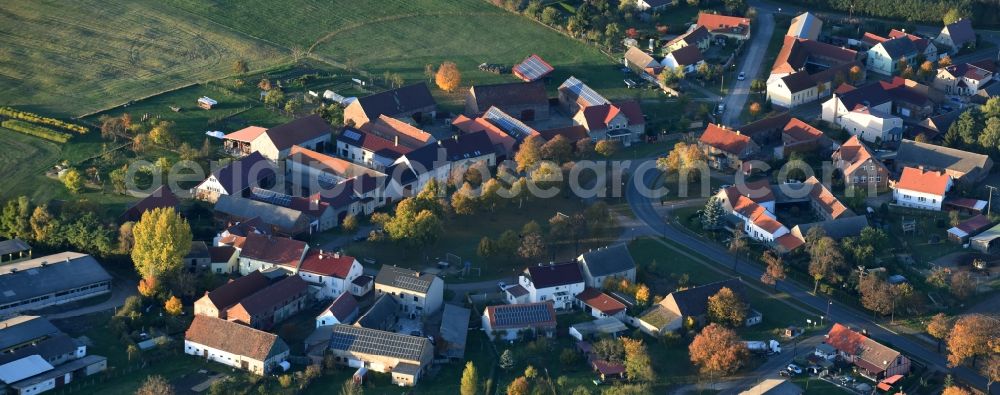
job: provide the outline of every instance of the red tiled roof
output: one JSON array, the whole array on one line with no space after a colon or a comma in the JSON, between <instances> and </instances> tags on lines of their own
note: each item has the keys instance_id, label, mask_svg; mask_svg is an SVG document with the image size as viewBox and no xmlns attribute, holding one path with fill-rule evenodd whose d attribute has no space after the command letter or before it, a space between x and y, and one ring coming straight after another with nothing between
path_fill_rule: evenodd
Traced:
<instances>
[{"instance_id":1,"label":"red tiled roof","mask_svg":"<svg viewBox=\"0 0 1000 395\"><path fill-rule=\"evenodd\" d=\"M224 284L211 291L205 292L208 298L217 309L223 310L237 303L244 298L268 286L269 280L262 274L258 271L254 271L245 276L239 277Z\"/></svg>"},{"instance_id":2,"label":"red tiled roof","mask_svg":"<svg viewBox=\"0 0 1000 395\"><path fill-rule=\"evenodd\" d=\"M489 137L491 143L495 146L502 146L508 152L512 153L517 142L514 138L482 117L478 117L473 119L460 114L453 120L452 125L467 134L485 131Z\"/></svg>"},{"instance_id":3,"label":"red tiled roof","mask_svg":"<svg viewBox=\"0 0 1000 395\"><path fill-rule=\"evenodd\" d=\"M609 362L605 360L599 359L595 359L592 363L593 368L597 371L603 375L608 376L617 376L625 373L626 369L622 364Z\"/></svg>"},{"instance_id":4,"label":"red tiled roof","mask_svg":"<svg viewBox=\"0 0 1000 395\"><path fill-rule=\"evenodd\" d=\"M862 37L860 41L861 41L873 46L886 41L890 39L888 38L879 36L875 34L869 32L865 32Z\"/></svg>"},{"instance_id":5,"label":"red tiled roof","mask_svg":"<svg viewBox=\"0 0 1000 395\"><path fill-rule=\"evenodd\" d=\"M267 131L267 129L262 127L256 126L249 126L247 127L228 134L223 137L227 140L232 140L249 143Z\"/></svg>"},{"instance_id":6,"label":"red tiled roof","mask_svg":"<svg viewBox=\"0 0 1000 395\"><path fill-rule=\"evenodd\" d=\"M700 13L696 24L705 27L710 31L715 32L736 33L745 34L750 27L751 22L749 18L722 15L706 13ZM740 30L735 32L734 28Z\"/></svg>"},{"instance_id":7,"label":"red tiled roof","mask_svg":"<svg viewBox=\"0 0 1000 395\"><path fill-rule=\"evenodd\" d=\"M779 237L774 240L786 251L792 251L804 244L804 241L800 239L789 233Z\"/></svg>"},{"instance_id":8,"label":"red tiled roof","mask_svg":"<svg viewBox=\"0 0 1000 395\"><path fill-rule=\"evenodd\" d=\"M980 214L963 221L956 226L959 229L969 234L974 233L989 226L991 222L988 217Z\"/></svg>"},{"instance_id":9,"label":"red tiled roof","mask_svg":"<svg viewBox=\"0 0 1000 395\"><path fill-rule=\"evenodd\" d=\"M942 172L930 171L924 171L920 169L909 167L905 167L903 170L899 180L894 187L901 189L931 194L939 196L944 196L947 190L950 176Z\"/></svg>"},{"instance_id":10,"label":"red tiled roof","mask_svg":"<svg viewBox=\"0 0 1000 395\"><path fill-rule=\"evenodd\" d=\"M597 289L588 287L575 297L591 307L609 316L614 315L626 309L626 306L622 303Z\"/></svg>"},{"instance_id":11,"label":"red tiled roof","mask_svg":"<svg viewBox=\"0 0 1000 395\"><path fill-rule=\"evenodd\" d=\"M698 141L728 153L738 155L742 155L751 139L747 136L715 124L710 123Z\"/></svg>"},{"instance_id":12,"label":"red tiled roof","mask_svg":"<svg viewBox=\"0 0 1000 395\"><path fill-rule=\"evenodd\" d=\"M345 279L349 273L355 261L354 257L337 253L322 252L316 248L308 251L305 258L300 266L299 270L326 276L333 276L338 278Z\"/></svg>"},{"instance_id":13,"label":"red tiled roof","mask_svg":"<svg viewBox=\"0 0 1000 395\"><path fill-rule=\"evenodd\" d=\"M812 200L817 203L834 219L835 219L843 215L849 211L847 207L838 200L831 191L825 186L814 176L806 180L805 184L812 185L812 190L810 193Z\"/></svg>"},{"instance_id":14,"label":"red tiled roof","mask_svg":"<svg viewBox=\"0 0 1000 395\"><path fill-rule=\"evenodd\" d=\"M251 232L246 237L241 253L241 258L246 258L276 264L294 267L298 265L303 253L308 245L304 242L288 238L273 236L266 236Z\"/></svg>"},{"instance_id":15,"label":"red tiled roof","mask_svg":"<svg viewBox=\"0 0 1000 395\"><path fill-rule=\"evenodd\" d=\"M806 39L802 39L791 36L786 36L783 41L783 45L772 68L772 73L793 73L805 67L809 59L813 57L818 57L833 60L837 64L847 63L853 61L857 55L856 51L851 50L820 42Z\"/></svg>"},{"instance_id":16,"label":"red tiled roof","mask_svg":"<svg viewBox=\"0 0 1000 395\"><path fill-rule=\"evenodd\" d=\"M823 136L822 132L814 127L796 118L792 118L785 126L783 129L784 134L799 142L817 139Z\"/></svg>"},{"instance_id":17,"label":"red tiled roof","mask_svg":"<svg viewBox=\"0 0 1000 395\"><path fill-rule=\"evenodd\" d=\"M849 164L843 172L847 175L852 174L856 169L864 164L869 159L874 157L866 145L855 135L846 141L838 150L840 158ZM878 166L882 166L880 162L875 161Z\"/></svg>"},{"instance_id":18,"label":"red tiled roof","mask_svg":"<svg viewBox=\"0 0 1000 395\"><path fill-rule=\"evenodd\" d=\"M825 343L845 354L855 356L855 365L874 373L879 373L885 370L885 364L896 360L900 353L842 325L836 322L828 333Z\"/></svg>"},{"instance_id":19,"label":"red tiled roof","mask_svg":"<svg viewBox=\"0 0 1000 395\"><path fill-rule=\"evenodd\" d=\"M896 29L892 29L889 33L889 37L892 38L907 37L913 42L917 49L921 52L925 51L930 42L927 39L901 31Z\"/></svg>"},{"instance_id":20,"label":"red tiled roof","mask_svg":"<svg viewBox=\"0 0 1000 395\"><path fill-rule=\"evenodd\" d=\"M234 354L249 357L258 361L263 361L272 356L288 351L288 346L276 335L233 322L211 317L196 315L190 326L185 333L185 340Z\"/></svg>"},{"instance_id":21,"label":"red tiled roof","mask_svg":"<svg viewBox=\"0 0 1000 395\"><path fill-rule=\"evenodd\" d=\"M590 129L604 128L621 112L616 106L609 104L604 104L602 105L589 106L582 109L583 114Z\"/></svg>"},{"instance_id":22,"label":"red tiled roof","mask_svg":"<svg viewBox=\"0 0 1000 395\"><path fill-rule=\"evenodd\" d=\"M632 100L626 100L613 103L625 116L628 120L629 125L645 124L645 119L639 102Z\"/></svg>"}]
</instances>

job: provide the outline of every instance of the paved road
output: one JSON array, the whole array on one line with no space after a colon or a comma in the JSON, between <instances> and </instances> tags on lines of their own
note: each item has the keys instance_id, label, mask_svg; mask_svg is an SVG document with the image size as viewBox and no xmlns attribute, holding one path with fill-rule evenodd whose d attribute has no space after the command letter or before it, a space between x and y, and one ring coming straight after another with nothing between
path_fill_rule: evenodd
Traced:
<instances>
[{"instance_id":1,"label":"paved road","mask_svg":"<svg viewBox=\"0 0 1000 395\"><path fill-rule=\"evenodd\" d=\"M933 368L950 371L955 377L966 383L982 389L986 389L986 380L973 370L963 367L950 369L944 356L880 325L872 320L868 314L812 294L810 289L793 282L782 281L777 284L777 290L788 294L794 299L807 305L816 311L816 316L825 315L828 322L836 322L866 330L872 338L886 343ZM652 196L647 192L657 176L653 157L633 162L632 175L626 193L626 198L635 215L644 222L658 234L700 252L707 260L721 266L728 267L732 266L733 258L726 250L717 245L691 235L676 224L665 222L654 210ZM760 278L762 270L741 258L735 272L748 278ZM1000 395L1000 386L993 386L992 395Z\"/></svg>"},{"instance_id":2,"label":"paved road","mask_svg":"<svg viewBox=\"0 0 1000 395\"><path fill-rule=\"evenodd\" d=\"M774 31L774 20L772 12L766 9L758 9L757 17L749 44L744 48L742 62L736 71L745 73L746 78L742 81L736 80L729 93L724 99L725 109L722 119L724 124L733 125L739 121L739 117L748 99L751 81L756 78L759 74L764 55L767 51L769 41Z\"/></svg>"}]
</instances>

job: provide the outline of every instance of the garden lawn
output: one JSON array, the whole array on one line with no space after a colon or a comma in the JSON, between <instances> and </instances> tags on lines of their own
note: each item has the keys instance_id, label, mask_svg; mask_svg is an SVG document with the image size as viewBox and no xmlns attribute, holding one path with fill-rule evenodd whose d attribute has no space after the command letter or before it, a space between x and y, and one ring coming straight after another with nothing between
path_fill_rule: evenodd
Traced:
<instances>
[{"instance_id":1,"label":"garden lawn","mask_svg":"<svg viewBox=\"0 0 1000 395\"><path fill-rule=\"evenodd\" d=\"M181 12L158 1L83 0L70 3L55 1L4 2L0 7L0 103L45 114L78 116L195 82L220 78L232 73L232 65L238 59L245 59L255 69L288 61L286 49L215 24L202 16Z\"/></svg>"}]
</instances>

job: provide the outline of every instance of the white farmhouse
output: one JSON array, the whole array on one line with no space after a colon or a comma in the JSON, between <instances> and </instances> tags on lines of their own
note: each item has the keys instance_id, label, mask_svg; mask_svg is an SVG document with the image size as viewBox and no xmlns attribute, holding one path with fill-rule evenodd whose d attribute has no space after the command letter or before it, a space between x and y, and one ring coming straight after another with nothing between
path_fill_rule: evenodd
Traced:
<instances>
[{"instance_id":1,"label":"white farmhouse","mask_svg":"<svg viewBox=\"0 0 1000 395\"><path fill-rule=\"evenodd\" d=\"M526 301L531 303L552 301L555 309L560 310L570 308L576 304L576 296L585 290L584 278L576 261L564 263L554 264L541 264L529 267L524 270L523 274L519 276L519 285L527 291Z\"/></svg>"},{"instance_id":2,"label":"white farmhouse","mask_svg":"<svg viewBox=\"0 0 1000 395\"><path fill-rule=\"evenodd\" d=\"M581 254L577 259L580 264L580 268L587 286L600 289L607 278L627 279L630 283L635 282L636 266L625 243L604 247Z\"/></svg>"},{"instance_id":3,"label":"white farmhouse","mask_svg":"<svg viewBox=\"0 0 1000 395\"><path fill-rule=\"evenodd\" d=\"M359 311L358 306L357 299L349 293L345 292L338 297L325 309L316 317L316 328L338 324L344 324L351 325L358 316Z\"/></svg>"},{"instance_id":4,"label":"white farmhouse","mask_svg":"<svg viewBox=\"0 0 1000 395\"><path fill-rule=\"evenodd\" d=\"M234 322L206 316L196 315L191 325L185 333L184 348L185 353L244 370L259 375L264 375L288 366L285 361L289 354L289 346L276 335L262 331Z\"/></svg>"},{"instance_id":5,"label":"white farmhouse","mask_svg":"<svg viewBox=\"0 0 1000 395\"><path fill-rule=\"evenodd\" d=\"M831 98L822 104L822 119L827 122L837 124L843 129L867 142L884 142L897 141L901 139L903 130L902 119L892 114L893 101L891 95L877 82L856 88L846 85L838 88Z\"/></svg>"},{"instance_id":6,"label":"white farmhouse","mask_svg":"<svg viewBox=\"0 0 1000 395\"><path fill-rule=\"evenodd\" d=\"M411 319L433 314L441 308L443 301L444 283L439 277L432 275L394 266L384 265L375 277L375 289L379 295L386 294L390 295L399 305L401 312L408 315Z\"/></svg>"},{"instance_id":7,"label":"white farmhouse","mask_svg":"<svg viewBox=\"0 0 1000 395\"><path fill-rule=\"evenodd\" d=\"M345 255L339 252L325 252L321 250L309 250L299 267L298 275L306 281L314 291L314 296L320 300L327 300L336 298L346 292L350 292L352 282L357 278L363 275L363 267L354 257Z\"/></svg>"},{"instance_id":8,"label":"white farmhouse","mask_svg":"<svg viewBox=\"0 0 1000 395\"><path fill-rule=\"evenodd\" d=\"M945 195L952 185L952 178L944 172L929 171L905 166L899 180L893 186L893 197L900 206L929 210L940 211Z\"/></svg>"}]
</instances>

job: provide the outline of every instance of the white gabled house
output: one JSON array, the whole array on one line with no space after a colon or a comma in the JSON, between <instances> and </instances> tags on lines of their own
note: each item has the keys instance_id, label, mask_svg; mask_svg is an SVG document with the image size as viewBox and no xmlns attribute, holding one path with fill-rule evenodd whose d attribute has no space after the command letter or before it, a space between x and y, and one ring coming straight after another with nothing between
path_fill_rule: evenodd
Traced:
<instances>
[{"instance_id":1,"label":"white gabled house","mask_svg":"<svg viewBox=\"0 0 1000 395\"><path fill-rule=\"evenodd\" d=\"M208 316L196 315L184 338L184 350L186 354L195 356L244 370L257 375L263 375L289 368L286 361L290 351L286 343L276 335L234 322Z\"/></svg>"},{"instance_id":2,"label":"white gabled house","mask_svg":"<svg viewBox=\"0 0 1000 395\"><path fill-rule=\"evenodd\" d=\"M526 301L531 303L540 302L553 302L553 307L558 310L566 309L576 305L576 296L585 290L584 278L576 261L571 262L543 264L527 267L519 278L519 285L527 292Z\"/></svg>"},{"instance_id":3,"label":"white gabled house","mask_svg":"<svg viewBox=\"0 0 1000 395\"><path fill-rule=\"evenodd\" d=\"M899 180L892 185L894 198L900 206L936 211L940 211L946 194L953 184L950 176L944 172L928 171L911 167L904 167Z\"/></svg>"},{"instance_id":4,"label":"white gabled house","mask_svg":"<svg viewBox=\"0 0 1000 395\"><path fill-rule=\"evenodd\" d=\"M338 324L345 324L350 325L358 318L359 311L357 299L349 293L345 292L338 297L325 309L316 317L316 328Z\"/></svg>"},{"instance_id":5,"label":"white gabled house","mask_svg":"<svg viewBox=\"0 0 1000 395\"><path fill-rule=\"evenodd\" d=\"M363 267L355 258L338 252L332 253L314 249L308 251L299 268L298 275L310 285L316 299L323 300L334 299L345 293L351 293L351 283L357 278L363 275Z\"/></svg>"}]
</instances>

